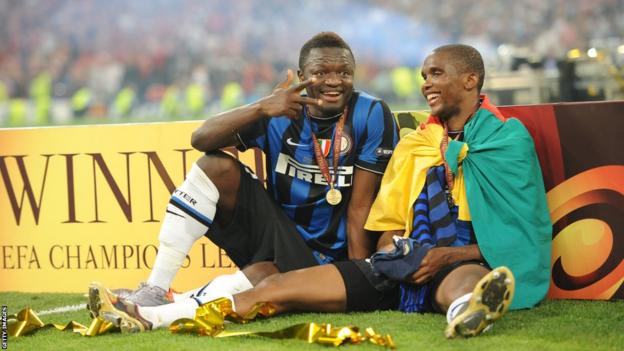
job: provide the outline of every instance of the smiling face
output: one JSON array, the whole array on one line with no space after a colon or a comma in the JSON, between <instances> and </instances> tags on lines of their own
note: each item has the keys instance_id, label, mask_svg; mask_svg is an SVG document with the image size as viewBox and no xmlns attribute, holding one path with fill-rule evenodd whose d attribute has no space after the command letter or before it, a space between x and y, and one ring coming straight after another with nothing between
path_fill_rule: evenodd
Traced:
<instances>
[{"instance_id":1,"label":"smiling face","mask_svg":"<svg viewBox=\"0 0 624 351\"><path fill-rule=\"evenodd\" d=\"M323 100L322 106L309 106L310 111L313 115L321 117L329 117L340 113L348 102L353 92L353 77L355 66L353 57L348 49L336 47L324 47L311 49L299 72L299 78L301 81L312 78L316 78L317 82L306 89L308 96Z\"/></svg>"},{"instance_id":2,"label":"smiling face","mask_svg":"<svg viewBox=\"0 0 624 351\"><path fill-rule=\"evenodd\" d=\"M431 114L438 117L443 120L447 120L459 114L467 92L466 87L466 83L469 78L470 74L460 72L455 62L449 53L443 51L439 52L435 51L425 59L422 69L422 76L425 81L421 89L426 100L431 109Z\"/></svg>"}]
</instances>

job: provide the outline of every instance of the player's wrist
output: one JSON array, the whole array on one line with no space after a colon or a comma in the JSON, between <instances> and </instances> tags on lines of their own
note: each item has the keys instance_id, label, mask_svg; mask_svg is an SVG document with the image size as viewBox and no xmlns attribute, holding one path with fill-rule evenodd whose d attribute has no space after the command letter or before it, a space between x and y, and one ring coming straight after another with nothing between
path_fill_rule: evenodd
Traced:
<instances>
[{"instance_id":1,"label":"player's wrist","mask_svg":"<svg viewBox=\"0 0 624 351\"><path fill-rule=\"evenodd\" d=\"M467 246L458 247L456 248L454 258L454 262L459 261L478 260L480 257L480 253L477 246L475 245L465 245Z\"/></svg>"},{"instance_id":2,"label":"player's wrist","mask_svg":"<svg viewBox=\"0 0 624 351\"><path fill-rule=\"evenodd\" d=\"M254 111L254 115L258 116L260 118L266 118L271 117L268 111L267 104L267 98L269 97L265 97L250 105L253 111Z\"/></svg>"},{"instance_id":3,"label":"player's wrist","mask_svg":"<svg viewBox=\"0 0 624 351\"><path fill-rule=\"evenodd\" d=\"M468 252L465 249L465 247L446 247L446 252L444 256L445 257L445 261L447 265L453 264L459 261L468 260L470 259Z\"/></svg>"}]
</instances>

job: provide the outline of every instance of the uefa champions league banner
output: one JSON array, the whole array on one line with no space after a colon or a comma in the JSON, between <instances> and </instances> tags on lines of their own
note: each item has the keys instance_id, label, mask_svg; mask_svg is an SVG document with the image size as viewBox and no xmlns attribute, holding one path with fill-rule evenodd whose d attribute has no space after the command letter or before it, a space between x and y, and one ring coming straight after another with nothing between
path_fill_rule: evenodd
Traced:
<instances>
[{"instance_id":1,"label":"uefa champions league banner","mask_svg":"<svg viewBox=\"0 0 624 351\"><path fill-rule=\"evenodd\" d=\"M157 252L160 222L171 193L201 154L190 147L190 135L200 122L189 122L0 130L0 291L17 291L82 292L93 279L114 287L133 287L147 278ZM502 114L518 117L532 134L541 164L553 226L552 276L549 298L600 299L624 298L624 102L501 107ZM204 237L193 248L173 284L174 289L185 290L199 286L217 275L233 271L235 267L225 254ZM254 149L240 154L232 148L232 153L264 179L262 153ZM426 112L397 113L400 127L415 127L415 120L426 118Z\"/></svg>"},{"instance_id":2,"label":"uefa champions league banner","mask_svg":"<svg viewBox=\"0 0 624 351\"><path fill-rule=\"evenodd\" d=\"M147 278L157 252L160 224L171 193L181 183L192 164L201 154L190 147L190 135L200 122L187 122L132 125L113 125L0 130L0 291L38 291L83 292L91 281L101 281L110 286L133 287ZM232 272L235 268L225 253L203 237L192 249L173 284L174 288L184 290L199 286L217 275ZM239 154L232 148L234 155L253 168L262 162L262 152L252 150Z\"/></svg>"}]
</instances>

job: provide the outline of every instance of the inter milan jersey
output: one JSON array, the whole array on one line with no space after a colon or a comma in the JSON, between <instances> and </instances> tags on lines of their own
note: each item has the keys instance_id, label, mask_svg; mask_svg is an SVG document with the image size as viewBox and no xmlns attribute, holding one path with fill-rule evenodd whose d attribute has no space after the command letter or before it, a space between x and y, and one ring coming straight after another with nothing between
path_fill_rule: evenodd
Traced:
<instances>
[{"instance_id":1,"label":"inter milan jersey","mask_svg":"<svg viewBox=\"0 0 624 351\"><path fill-rule=\"evenodd\" d=\"M384 102L365 93L354 91L350 101L340 143L339 160L334 169L334 141L335 128L340 116L328 119L316 119L303 112L303 116L295 120L284 117L264 118L240 133L242 143L239 147L242 151L252 147L257 147L263 150L266 157L267 189L277 203L294 222L299 233L314 251L320 263L347 258L347 236L346 229L348 204L351 197L355 167L382 175L398 140L398 130L391 112ZM316 161L313 143L313 132L317 138L321 152L325 158L335 186L342 194L342 201L334 206L327 202L326 195L330 188Z\"/></svg>"}]
</instances>

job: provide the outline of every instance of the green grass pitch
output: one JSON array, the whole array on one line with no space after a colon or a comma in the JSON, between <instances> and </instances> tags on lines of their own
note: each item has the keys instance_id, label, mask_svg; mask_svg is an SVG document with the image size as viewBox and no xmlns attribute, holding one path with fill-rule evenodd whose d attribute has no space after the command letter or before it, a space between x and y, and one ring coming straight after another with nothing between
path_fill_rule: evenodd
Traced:
<instances>
[{"instance_id":1,"label":"green grass pitch","mask_svg":"<svg viewBox=\"0 0 624 351\"><path fill-rule=\"evenodd\" d=\"M568 301L559 300L544 302L533 310L512 311L495 324L491 331L477 338L448 340L444 339L445 316L435 314L405 314L398 312L387 312L336 314L303 313L286 315L258 321L245 325L227 325L225 330L243 330L272 331L296 324L308 322L331 323L336 326L353 325L363 328L371 326L379 333L392 335L399 350L592 350L624 350L624 301ZM276 340L257 337L238 337L223 339L185 335L174 335L165 330L161 330L138 334L124 334L116 333L90 338L48 328L20 338L8 338L8 350L174 350L229 350L277 351L284 350L327 350L328 347L312 344L297 340ZM12 314L27 306L39 311L87 302L82 294L22 293L0 293L1 304L8 306L8 313ZM90 318L86 310L51 314L40 317L46 323L64 323L74 320L88 326ZM379 346L364 344L341 346L345 350L383 350Z\"/></svg>"}]
</instances>

